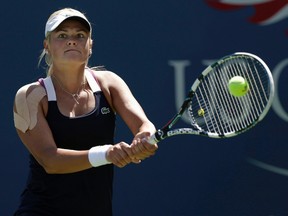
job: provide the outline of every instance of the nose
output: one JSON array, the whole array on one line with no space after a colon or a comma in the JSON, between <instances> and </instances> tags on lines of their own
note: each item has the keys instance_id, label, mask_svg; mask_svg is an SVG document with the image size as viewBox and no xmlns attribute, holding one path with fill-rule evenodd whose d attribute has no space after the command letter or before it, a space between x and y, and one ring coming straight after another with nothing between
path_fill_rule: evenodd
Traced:
<instances>
[{"instance_id":1,"label":"nose","mask_svg":"<svg viewBox=\"0 0 288 216\"><path fill-rule=\"evenodd\" d=\"M70 46L76 46L77 44L77 42L75 40L71 39L67 41L67 45Z\"/></svg>"}]
</instances>

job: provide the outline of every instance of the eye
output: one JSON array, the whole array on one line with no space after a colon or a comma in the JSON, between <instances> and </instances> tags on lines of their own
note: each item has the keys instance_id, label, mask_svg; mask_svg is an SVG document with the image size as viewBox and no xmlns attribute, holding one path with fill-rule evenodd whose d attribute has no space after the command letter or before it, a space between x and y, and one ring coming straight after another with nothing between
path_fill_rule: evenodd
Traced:
<instances>
[{"instance_id":1,"label":"eye","mask_svg":"<svg viewBox=\"0 0 288 216\"><path fill-rule=\"evenodd\" d=\"M58 38L67 38L67 35L63 33L60 33L58 36Z\"/></svg>"},{"instance_id":2,"label":"eye","mask_svg":"<svg viewBox=\"0 0 288 216\"><path fill-rule=\"evenodd\" d=\"M82 33L78 33L77 36L79 38L85 38L86 36L86 35Z\"/></svg>"}]
</instances>

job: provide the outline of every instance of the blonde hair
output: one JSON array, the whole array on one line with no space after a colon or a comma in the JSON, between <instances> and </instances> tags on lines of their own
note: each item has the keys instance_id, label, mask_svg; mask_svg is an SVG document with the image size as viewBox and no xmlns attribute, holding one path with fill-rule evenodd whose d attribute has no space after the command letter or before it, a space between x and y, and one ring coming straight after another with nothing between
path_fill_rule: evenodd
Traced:
<instances>
[{"instance_id":1,"label":"blonde hair","mask_svg":"<svg viewBox=\"0 0 288 216\"><path fill-rule=\"evenodd\" d=\"M38 68L41 64L44 58L46 65L46 75L49 76L50 76L52 72L51 73L51 68L53 63L51 57L45 48L41 51L41 53L39 57L38 64ZM49 20L56 16L60 13L67 10L70 11L75 9L69 8L65 8L60 10L59 10L52 13L48 19ZM47 32L45 39L49 45L50 42L51 32ZM91 28L89 32L90 37L90 41L92 38L92 30ZM86 17L84 14L83 15ZM88 64L88 59L87 62Z\"/></svg>"}]
</instances>

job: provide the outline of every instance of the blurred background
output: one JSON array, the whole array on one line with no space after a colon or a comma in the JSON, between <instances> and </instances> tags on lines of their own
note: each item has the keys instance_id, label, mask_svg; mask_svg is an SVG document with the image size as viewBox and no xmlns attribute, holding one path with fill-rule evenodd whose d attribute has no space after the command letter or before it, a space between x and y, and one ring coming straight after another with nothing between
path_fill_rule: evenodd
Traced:
<instances>
[{"instance_id":1,"label":"blurred background","mask_svg":"<svg viewBox=\"0 0 288 216\"><path fill-rule=\"evenodd\" d=\"M111 0L75 0L63 1L43 0L29 1L2 2L0 44L2 77L0 81L0 120L1 129L0 174L0 216L11 216L18 204L18 200L25 183L28 169L28 152L17 136L13 124L13 102L16 91L23 85L45 76L44 68L37 66L40 53L43 47L44 31L46 21L51 13L64 7L71 7L84 12L93 24L93 53L89 66L102 65L121 76L127 83L149 117L157 127L161 127L168 119L174 115L191 84L208 63L225 55L240 51L248 52L258 55L265 61L272 71L276 87L275 99L272 108L264 120L246 133L236 137L227 139L212 139L196 136L176 136L161 142L157 154L138 165L133 164L121 169L115 168L114 201L114 216L219 216L279 216L288 215L288 158L288 139L286 135L288 127L288 96L287 92L288 66L287 44L288 30L288 2L281 0L213 0L201 1L183 0L179 1L173 0L158 1L152 0L125 1ZM119 117L117 121L116 141L132 141L132 135ZM184 76L183 82L177 83L174 80ZM185 121L181 121L180 126L188 126Z\"/></svg>"}]
</instances>

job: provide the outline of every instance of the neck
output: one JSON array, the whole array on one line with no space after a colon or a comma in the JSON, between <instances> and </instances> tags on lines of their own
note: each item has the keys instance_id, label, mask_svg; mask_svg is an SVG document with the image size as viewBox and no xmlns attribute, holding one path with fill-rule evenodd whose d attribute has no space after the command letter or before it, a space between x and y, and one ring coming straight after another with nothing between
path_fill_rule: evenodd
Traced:
<instances>
[{"instance_id":1,"label":"neck","mask_svg":"<svg viewBox=\"0 0 288 216\"><path fill-rule=\"evenodd\" d=\"M86 83L85 78L85 67L77 68L62 68L53 67L51 71L51 76L57 83L60 87L71 93L77 93L78 89Z\"/></svg>"}]
</instances>

